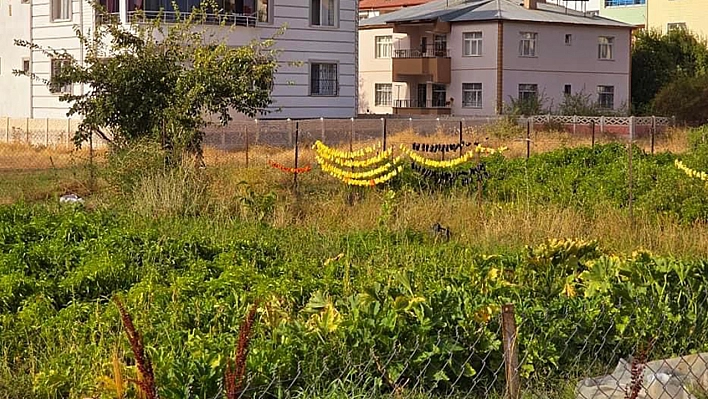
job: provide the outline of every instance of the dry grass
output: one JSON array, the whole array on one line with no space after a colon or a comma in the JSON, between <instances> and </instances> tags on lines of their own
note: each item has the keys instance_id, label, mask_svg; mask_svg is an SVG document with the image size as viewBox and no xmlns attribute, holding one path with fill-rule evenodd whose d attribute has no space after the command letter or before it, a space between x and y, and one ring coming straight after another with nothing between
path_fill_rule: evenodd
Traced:
<instances>
[{"instance_id":1,"label":"dry grass","mask_svg":"<svg viewBox=\"0 0 708 399\"><path fill-rule=\"evenodd\" d=\"M427 232L435 222L451 229L454 240L490 251L501 248L520 248L525 245L538 243L548 238L570 237L600 240L608 248L619 251L629 251L640 248L663 254L708 255L708 230L704 224L685 225L666 217L637 213L635 224L631 224L626 211L609 207L585 211L552 205L478 203L475 199L462 194L454 195L423 194L412 192L401 192L395 201L395 215L388 223L388 228L395 231L410 229ZM210 148L204 150L210 182L208 198L211 207L226 216L252 217L252 213L239 211L246 196L264 196L272 192L276 197L267 219L277 227L305 227L327 232L338 232L373 229L378 225L384 193L374 190L367 191L351 205L349 195L356 190L341 187L341 183L317 170L299 175L299 198L293 195L293 176L268 166L268 159L292 167L295 150L270 147L256 147L249 150L249 168L245 167L245 153L220 151ZM40 199L65 186L73 178L54 174L44 174L41 180L29 182L21 173L0 172L0 189L4 181L7 187L30 187L25 191L24 197ZM535 150L549 150L564 146L587 145L584 138L557 133L540 136L532 141ZM684 131L672 130L657 140L656 151L682 151L686 149L686 135ZM408 131L390 137L389 145L408 144L416 141L429 143L454 142L449 135L419 137ZM482 143L488 146L509 146L509 156L524 156L526 142L490 137ZM314 152L307 146L301 146L299 166L314 165ZM17 198L0 192L0 202L11 202ZM68 154L41 149L41 155L64 156ZM17 154L31 154L36 150L17 148ZM190 191L178 199L190 198L202 194ZM374 144L376 140L358 143L355 148ZM470 132L464 140L476 138ZM348 143L337 148L348 149ZM33 197L26 192L40 193Z\"/></svg>"}]
</instances>

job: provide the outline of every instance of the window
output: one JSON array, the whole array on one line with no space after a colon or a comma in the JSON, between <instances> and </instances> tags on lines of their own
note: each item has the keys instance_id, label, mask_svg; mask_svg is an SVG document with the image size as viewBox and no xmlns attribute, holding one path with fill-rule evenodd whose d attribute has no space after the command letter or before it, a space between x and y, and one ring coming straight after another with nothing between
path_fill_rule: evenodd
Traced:
<instances>
[{"instance_id":1,"label":"window","mask_svg":"<svg viewBox=\"0 0 708 399\"><path fill-rule=\"evenodd\" d=\"M52 21L71 20L71 4L72 0L51 0L51 17Z\"/></svg>"},{"instance_id":2,"label":"window","mask_svg":"<svg viewBox=\"0 0 708 399\"><path fill-rule=\"evenodd\" d=\"M518 88L519 92L518 96L519 100L526 101L533 100L537 98L538 90L538 84L519 84Z\"/></svg>"},{"instance_id":3,"label":"window","mask_svg":"<svg viewBox=\"0 0 708 399\"><path fill-rule=\"evenodd\" d=\"M311 18L311 25L320 26L330 26L332 27L336 25L336 8L337 0L310 0Z\"/></svg>"},{"instance_id":4,"label":"window","mask_svg":"<svg viewBox=\"0 0 708 399\"><path fill-rule=\"evenodd\" d=\"M22 61L22 71L25 73L29 74L30 72L30 62L29 58L23 58Z\"/></svg>"},{"instance_id":5,"label":"window","mask_svg":"<svg viewBox=\"0 0 708 399\"><path fill-rule=\"evenodd\" d=\"M519 55L523 57L536 57L537 32L521 32L521 37L519 45Z\"/></svg>"},{"instance_id":6,"label":"window","mask_svg":"<svg viewBox=\"0 0 708 399\"><path fill-rule=\"evenodd\" d=\"M667 31L678 30L686 30L687 28L686 23L668 23L667 26Z\"/></svg>"},{"instance_id":7,"label":"window","mask_svg":"<svg viewBox=\"0 0 708 399\"><path fill-rule=\"evenodd\" d=\"M21 0L21 3L24 4L30 4L30 0Z\"/></svg>"},{"instance_id":8,"label":"window","mask_svg":"<svg viewBox=\"0 0 708 399\"><path fill-rule=\"evenodd\" d=\"M434 38L434 49L435 53L434 53L436 57L442 57L447 56L447 36L445 35L435 35Z\"/></svg>"},{"instance_id":9,"label":"window","mask_svg":"<svg viewBox=\"0 0 708 399\"><path fill-rule=\"evenodd\" d=\"M463 56L482 56L482 32L464 32L463 35Z\"/></svg>"},{"instance_id":10,"label":"window","mask_svg":"<svg viewBox=\"0 0 708 399\"><path fill-rule=\"evenodd\" d=\"M565 45L569 45L568 46L572 45L572 34L565 34Z\"/></svg>"},{"instance_id":11,"label":"window","mask_svg":"<svg viewBox=\"0 0 708 399\"><path fill-rule=\"evenodd\" d=\"M375 84L375 106L392 106L392 84Z\"/></svg>"},{"instance_id":12,"label":"window","mask_svg":"<svg viewBox=\"0 0 708 399\"><path fill-rule=\"evenodd\" d=\"M257 0L257 12L258 22L269 23L271 20L270 15L270 11L271 11L269 6L270 0Z\"/></svg>"},{"instance_id":13,"label":"window","mask_svg":"<svg viewBox=\"0 0 708 399\"><path fill-rule=\"evenodd\" d=\"M463 107L476 108L482 108L482 83L462 83L462 96L463 94L462 105Z\"/></svg>"},{"instance_id":14,"label":"window","mask_svg":"<svg viewBox=\"0 0 708 399\"><path fill-rule=\"evenodd\" d=\"M375 36L375 58L390 58L392 51L392 36Z\"/></svg>"},{"instance_id":15,"label":"window","mask_svg":"<svg viewBox=\"0 0 708 399\"><path fill-rule=\"evenodd\" d=\"M604 109L614 109L614 86L598 86L598 106Z\"/></svg>"},{"instance_id":16,"label":"window","mask_svg":"<svg viewBox=\"0 0 708 399\"><path fill-rule=\"evenodd\" d=\"M447 102L446 97L446 86L442 84L432 84L432 107L445 107Z\"/></svg>"},{"instance_id":17,"label":"window","mask_svg":"<svg viewBox=\"0 0 708 399\"><path fill-rule=\"evenodd\" d=\"M566 84L564 87L564 95L568 96L572 94L572 86L570 84Z\"/></svg>"},{"instance_id":18,"label":"window","mask_svg":"<svg viewBox=\"0 0 708 399\"><path fill-rule=\"evenodd\" d=\"M69 64L70 61L66 60L56 59L51 59L51 69L50 78L53 79L59 74L64 66ZM50 87L50 92L55 93L71 93L71 84L67 84L63 86L60 86L52 84Z\"/></svg>"},{"instance_id":19,"label":"window","mask_svg":"<svg viewBox=\"0 0 708 399\"><path fill-rule=\"evenodd\" d=\"M338 80L337 63L311 63L310 77L311 81L310 87L312 96L336 96L338 92Z\"/></svg>"},{"instance_id":20,"label":"window","mask_svg":"<svg viewBox=\"0 0 708 399\"><path fill-rule=\"evenodd\" d=\"M624 6L637 5L641 5L646 4L646 0L604 0L605 7Z\"/></svg>"},{"instance_id":21,"label":"window","mask_svg":"<svg viewBox=\"0 0 708 399\"><path fill-rule=\"evenodd\" d=\"M608 37L602 36L598 38L598 58L602 60L613 60L613 51L614 37Z\"/></svg>"}]
</instances>

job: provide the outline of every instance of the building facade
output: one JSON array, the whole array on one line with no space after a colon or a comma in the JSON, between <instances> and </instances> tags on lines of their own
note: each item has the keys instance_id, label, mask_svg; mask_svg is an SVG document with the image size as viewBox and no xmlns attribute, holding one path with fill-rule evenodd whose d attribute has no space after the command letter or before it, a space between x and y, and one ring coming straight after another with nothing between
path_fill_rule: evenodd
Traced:
<instances>
[{"instance_id":1,"label":"building facade","mask_svg":"<svg viewBox=\"0 0 708 399\"><path fill-rule=\"evenodd\" d=\"M280 50L279 67L272 95L274 103L265 118L287 118L352 117L356 115L357 87L357 64L356 60L358 4L357 0L219 0L219 4L229 14L229 27L209 26L224 36L229 45L236 46L246 45L254 39L263 40L273 37L281 27L286 26L285 34L276 38L275 48ZM58 100L59 94L51 93L42 81L12 75L12 69L25 69L42 79L49 79L57 64L39 51L30 52L13 44L13 39L23 39L39 45L65 50L83 63L83 50L74 32L74 27L86 33L96 28L97 19L90 3L86 0L9 0L11 12L0 16L0 91L0 115L13 117L54 118L66 117L69 105ZM136 8L141 8L148 17L157 15L160 9L166 10L165 15L176 15L169 0L102 0L102 4L111 12L119 15L121 22L127 25ZM198 0L179 0L180 10L187 10L198 4ZM90 89L77 85L67 89L78 94Z\"/></svg>"},{"instance_id":2,"label":"building facade","mask_svg":"<svg viewBox=\"0 0 708 399\"><path fill-rule=\"evenodd\" d=\"M599 15L603 17L627 23L640 28L647 26L647 18L648 14L647 5L647 0L600 0L600 4Z\"/></svg>"},{"instance_id":3,"label":"building facade","mask_svg":"<svg viewBox=\"0 0 708 399\"><path fill-rule=\"evenodd\" d=\"M685 28L701 36L705 39L708 39L708 3L704 0L651 0L649 4L648 17L648 27L659 30L664 33L671 29L678 28Z\"/></svg>"},{"instance_id":4,"label":"building facade","mask_svg":"<svg viewBox=\"0 0 708 399\"><path fill-rule=\"evenodd\" d=\"M555 5L527 0L522 5L512 0L480 0L452 4L444 0L437 0L428 4L361 21L359 33L359 113L364 114L437 115L479 116L499 114L514 100L535 98L544 100L546 107L554 107L561 103L567 94L583 93L609 112L622 110L630 101L630 51L632 26L600 17L571 12Z\"/></svg>"}]
</instances>

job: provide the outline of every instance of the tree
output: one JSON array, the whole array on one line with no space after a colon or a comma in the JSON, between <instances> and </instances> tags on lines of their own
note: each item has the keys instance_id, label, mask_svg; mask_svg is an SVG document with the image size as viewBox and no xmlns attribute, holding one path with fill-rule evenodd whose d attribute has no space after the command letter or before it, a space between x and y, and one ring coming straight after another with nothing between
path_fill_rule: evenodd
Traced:
<instances>
[{"instance_id":1,"label":"tree","mask_svg":"<svg viewBox=\"0 0 708 399\"><path fill-rule=\"evenodd\" d=\"M62 94L59 99L71 105L67 116L80 115L83 119L74 138L75 145L79 146L94 132L118 148L124 148L140 140L147 139L162 143L163 148L200 154L203 135L200 130L207 124L205 117L216 114L223 125L229 122L233 111L252 117L267 112L266 108L272 103L271 92L277 65L273 39L236 48L227 45L224 36L229 30L222 21L221 27L211 27L208 31L202 24L206 18L220 18L207 13L208 5L196 9L188 16L166 26L159 16L152 21L139 17L127 29L117 22L115 16L108 14L97 4L95 8L101 19L109 22L98 25L94 33L86 34L77 30L76 34L85 50L83 65L66 51L39 47L29 42L16 40L17 45L40 51L49 57L61 61L59 71L49 80L43 80L53 92L68 84L86 84L91 88L84 94ZM18 75L26 74L21 71L13 71Z\"/></svg>"},{"instance_id":2,"label":"tree","mask_svg":"<svg viewBox=\"0 0 708 399\"><path fill-rule=\"evenodd\" d=\"M676 29L663 34L655 30L640 30L635 33L632 54L632 105L635 112L646 113L651 111L652 100L664 86L682 76L696 76L708 72L708 47L705 42L685 29Z\"/></svg>"},{"instance_id":3,"label":"tree","mask_svg":"<svg viewBox=\"0 0 708 399\"><path fill-rule=\"evenodd\" d=\"M661 89L654 99L653 104L653 108L659 113L665 115L674 115L678 121L691 125L699 125L708 123L708 75L700 75L698 76L683 76L678 78Z\"/></svg>"}]
</instances>

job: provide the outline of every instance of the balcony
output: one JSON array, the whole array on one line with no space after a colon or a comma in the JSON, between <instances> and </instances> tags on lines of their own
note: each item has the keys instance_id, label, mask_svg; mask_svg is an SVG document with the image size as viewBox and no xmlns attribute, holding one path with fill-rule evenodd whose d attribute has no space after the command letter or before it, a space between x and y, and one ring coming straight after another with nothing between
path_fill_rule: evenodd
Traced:
<instances>
[{"instance_id":1,"label":"balcony","mask_svg":"<svg viewBox=\"0 0 708 399\"><path fill-rule=\"evenodd\" d=\"M430 82L439 83L450 83L451 79L451 59L449 53L449 49L443 46L422 46L418 48L394 50L392 60L392 75L393 81L400 82L404 82L409 80L413 77L426 76Z\"/></svg>"},{"instance_id":2,"label":"balcony","mask_svg":"<svg viewBox=\"0 0 708 399\"><path fill-rule=\"evenodd\" d=\"M171 1L165 0L100 0L100 4L105 7L111 17L120 18L119 2L124 2L127 12L128 22L145 22L152 20L159 19L166 23L173 23L187 18L193 9L199 6L200 0L180 0L177 5L180 10L175 10ZM232 3L222 0L215 2L220 9L216 12L209 12L204 15L204 19L198 22L202 24L213 25L233 25L251 27L255 27L258 20L258 13L253 11L257 4L246 4L240 3L236 5ZM99 14L97 23L107 22Z\"/></svg>"},{"instance_id":3,"label":"balcony","mask_svg":"<svg viewBox=\"0 0 708 399\"><path fill-rule=\"evenodd\" d=\"M450 104L444 101L416 100L418 99L411 100L407 100L395 100L393 106L393 114L398 115L450 115L451 111Z\"/></svg>"}]
</instances>

